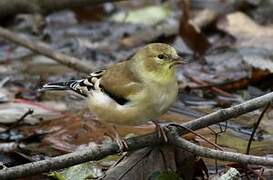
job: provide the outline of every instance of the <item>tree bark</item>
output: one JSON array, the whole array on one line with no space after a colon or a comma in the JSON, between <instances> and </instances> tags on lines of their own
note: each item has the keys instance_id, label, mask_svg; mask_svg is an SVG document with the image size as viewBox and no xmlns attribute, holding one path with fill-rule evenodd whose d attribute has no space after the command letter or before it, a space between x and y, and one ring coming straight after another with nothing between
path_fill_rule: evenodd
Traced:
<instances>
[{"instance_id":1,"label":"tree bark","mask_svg":"<svg viewBox=\"0 0 273 180\"><path fill-rule=\"evenodd\" d=\"M273 167L273 158L267 157L262 157L251 155L247 155L240 153L229 152L212 149L200 146L199 146L184 139L178 136L175 136L175 137L172 141L176 146L193 153L199 156L209 158L226 161L235 162L246 165L247 164L251 164L267 166Z\"/></svg>"}]
</instances>

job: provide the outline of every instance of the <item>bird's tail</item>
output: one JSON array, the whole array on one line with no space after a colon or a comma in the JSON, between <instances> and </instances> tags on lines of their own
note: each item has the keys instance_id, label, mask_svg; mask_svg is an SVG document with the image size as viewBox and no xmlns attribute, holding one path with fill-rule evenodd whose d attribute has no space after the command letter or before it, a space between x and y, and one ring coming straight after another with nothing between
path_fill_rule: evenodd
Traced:
<instances>
[{"instance_id":1,"label":"bird's tail","mask_svg":"<svg viewBox=\"0 0 273 180\"><path fill-rule=\"evenodd\" d=\"M40 91L57 90L66 90L68 89L66 86L65 87L63 82L58 82L60 83L51 83L43 85L39 90Z\"/></svg>"},{"instance_id":2,"label":"bird's tail","mask_svg":"<svg viewBox=\"0 0 273 180\"><path fill-rule=\"evenodd\" d=\"M61 90L72 90L77 93L86 97L87 96L84 90L84 88L86 88L83 83L84 79L80 79L82 80L72 80L64 82L51 83L43 85L39 90L40 92L54 90L56 91ZM88 90L87 88L86 90Z\"/></svg>"},{"instance_id":3,"label":"bird's tail","mask_svg":"<svg viewBox=\"0 0 273 180\"><path fill-rule=\"evenodd\" d=\"M89 77L85 79L76 80L72 80L64 82L51 83L43 85L39 90L39 91L56 90L72 90L77 93L86 97L88 96L87 92L97 89L101 89L99 85L99 81L102 76L104 72L102 69L101 71L99 71L91 73Z\"/></svg>"},{"instance_id":4,"label":"bird's tail","mask_svg":"<svg viewBox=\"0 0 273 180\"><path fill-rule=\"evenodd\" d=\"M73 85L78 84L78 81L76 80L71 80L69 81L64 82L50 83L46 84L42 86L39 90L40 91L56 90L71 90L71 87L73 87Z\"/></svg>"}]
</instances>

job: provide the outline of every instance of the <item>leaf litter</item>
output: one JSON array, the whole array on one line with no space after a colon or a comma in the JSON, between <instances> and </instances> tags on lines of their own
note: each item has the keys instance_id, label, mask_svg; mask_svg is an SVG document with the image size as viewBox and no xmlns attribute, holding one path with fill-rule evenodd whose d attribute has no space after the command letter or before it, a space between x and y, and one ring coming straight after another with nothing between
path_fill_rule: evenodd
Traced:
<instances>
[{"instance_id":1,"label":"leaf litter","mask_svg":"<svg viewBox=\"0 0 273 180\"><path fill-rule=\"evenodd\" d=\"M90 62L97 68L102 68L130 56L140 47L147 43L156 42L166 42L174 45L189 62L178 70L177 76L179 81L180 91L178 102L171 108L169 112L160 118L163 123L174 121L179 123L188 121L214 111L222 107L228 107L272 90L273 31L272 22L268 18L270 14L263 3L244 2L247 8L243 9L241 4L234 1L215 3L208 1L199 1L193 0L189 5L185 0L180 4L169 1L162 4L158 2L149 3L145 1L113 3L93 7L92 11L84 9L75 9L49 14L45 20L45 26L37 36L31 34L33 24L31 16L19 15L13 24L9 28L24 32L31 40L40 39L46 41L56 50ZM84 76L40 55L36 55L22 47L0 40L0 79L11 78L0 87L0 100L1 144L7 152L1 155L1 161L8 166L15 165L14 160L19 159L18 164L54 156L111 141L107 134L105 129L87 108L84 100L71 93L65 92L55 93L36 93L41 84L48 82L67 80ZM182 153L175 149L155 149L148 150L145 156L137 151L127 157L114 167L111 166L121 157L118 156L98 162L90 162L72 167L60 172L52 173L53 177L60 179L71 179L75 176L85 178L96 178L104 175L116 178L121 174L125 177L139 176L141 172L153 179L162 177L175 178L182 176L183 168L194 170L205 177L207 172L206 165L210 169L214 169L214 162L205 159L205 166L195 165L196 160L189 154ZM229 150L243 152L260 111L255 111L229 121L226 131L216 135L207 128L196 132L212 141L217 137L217 143ZM263 119L255 136L251 153L261 155L272 154L272 148L268 145L272 144L271 110L269 110ZM131 134L138 135L151 132L155 129L150 123L141 126L133 127L119 126L118 131L124 136ZM29 108L33 109L34 113L25 117L23 121L13 126ZM192 134L188 139L196 141L205 146L212 146ZM185 179L195 177L194 172L186 170ZM147 16L147 12L153 14L157 20L148 18L142 21L143 15ZM134 158L139 158L139 164L131 164ZM219 130L219 125L211 127L215 131ZM160 158L160 164L152 164L153 160L157 162ZM172 171L167 168L158 168L170 165ZM221 163L218 168L224 168L225 163ZM148 169L140 167L146 163ZM164 162L164 156L168 157L168 161ZM158 11L163 16L157 17ZM204 19L205 14L211 17ZM96 18L91 18L96 14Z\"/></svg>"}]
</instances>

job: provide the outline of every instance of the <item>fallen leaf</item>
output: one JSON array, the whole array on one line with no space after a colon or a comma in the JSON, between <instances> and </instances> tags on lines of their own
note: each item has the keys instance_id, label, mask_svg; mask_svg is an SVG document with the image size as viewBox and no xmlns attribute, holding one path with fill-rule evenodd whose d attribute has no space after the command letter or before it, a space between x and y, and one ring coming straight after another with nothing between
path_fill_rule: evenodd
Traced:
<instances>
[{"instance_id":1,"label":"fallen leaf","mask_svg":"<svg viewBox=\"0 0 273 180\"><path fill-rule=\"evenodd\" d=\"M31 109L35 112L34 113L24 118L24 123L33 124L39 123L41 119L46 120L52 119L54 118L63 116L61 110L63 110L67 107L65 105L61 103L52 102L51 101L50 106L46 106L50 104L42 103L27 103L27 101L25 102L14 102L2 104L0 104L0 112L1 116L0 123L7 124L13 123L17 121L30 109ZM56 107L56 109L54 110L48 107L52 106L50 107ZM58 106L60 108L59 111L57 110Z\"/></svg>"},{"instance_id":2,"label":"fallen leaf","mask_svg":"<svg viewBox=\"0 0 273 180\"><path fill-rule=\"evenodd\" d=\"M236 44L234 44L238 47L249 47L264 48L272 51L273 47L273 26L264 26L256 24L252 19L243 13L241 12L234 12L236 13L229 14L223 19L218 22L217 27L221 30L222 30L236 38Z\"/></svg>"},{"instance_id":3,"label":"fallen leaf","mask_svg":"<svg viewBox=\"0 0 273 180\"><path fill-rule=\"evenodd\" d=\"M60 172L54 172L49 174L49 176L56 178L54 179L63 180L80 180L91 179L95 179L102 176L103 174L101 167L98 167L95 163L89 162L85 162L87 163L84 163L69 167L64 170Z\"/></svg>"},{"instance_id":4,"label":"fallen leaf","mask_svg":"<svg viewBox=\"0 0 273 180\"><path fill-rule=\"evenodd\" d=\"M193 24L190 18L190 6L188 0L181 0L181 8L183 12L183 14L181 18L180 17L179 30L179 34L183 39L187 46L195 52L193 53L195 53L200 56L204 55L206 51L210 46L209 42L206 37L197 26Z\"/></svg>"},{"instance_id":5,"label":"fallen leaf","mask_svg":"<svg viewBox=\"0 0 273 180\"><path fill-rule=\"evenodd\" d=\"M48 121L43 123L38 129L42 130L46 130L55 129L53 133L48 134L44 139L44 143L49 144L54 148L61 151L66 152L71 152L78 148L78 146L87 146L91 143L102 143L105 138L105 134L107 131L99 122L95 121L91 118L85 119L81 116L77 115L69 115L64 118L55 119L54 121Z\"/></svg>"},{"instance_id":6,"label":"fallen leaf","mask_svg":"<svg viewBox=\"0 0 273 180\"><path fill-rule=\"evenodd\" d=\"M110 169L106 172L106 176L103 178L106 180L114 179L118 180L135 179L135 180L142 179L146 179L155 178L161 175L166 175L166 173L169 175L173 175L181 177L185 180L189 180L193 178L194 169L193 168L195 162L195 158L192 154L181 149L176 148L171 146L164 146L160 147L152 147L146 148L132 152L114 167Z\"/></svg>"}]
</instances>

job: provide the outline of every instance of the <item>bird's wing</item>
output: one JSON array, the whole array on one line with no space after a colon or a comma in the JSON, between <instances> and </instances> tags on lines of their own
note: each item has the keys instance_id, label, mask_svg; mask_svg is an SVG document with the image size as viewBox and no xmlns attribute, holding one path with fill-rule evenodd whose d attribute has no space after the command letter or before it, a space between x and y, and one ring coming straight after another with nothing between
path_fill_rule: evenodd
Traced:
<instances>
[{"instance_id":1,"label":"bird's wing","mask_svg":"<svg viewBox=\"0 0 273 180\"><path fill-rule=\"evenodd\" d=\"M115 64L105 71L103 75L100 80L100 84L107 94L108 94L113 98L121 98L125 99L129 101L133 99L133 96L143 90L143 84L142 84L140 79L131 71L128 65L128 61L124 61L119 63Z\"/></svg>"},{"instance_id":2,"label":"bird's wing","mask_svg":"<svg viewBox=\"0 0 273 180\"><path fill-rule=\"evenodd\" d=\"M118 103L123 104L133 99L131 97L141 91L143 87L140 81L128 67L128 61L124 61L113 65L105 70L97 71L90 74L88 78L79 80L71 80L66 82L52 83L44 85L41 90L72 90L79 94L87 97L88 91L96 90L100 90L106 94Z\"/></svg>"}]
</instances>

